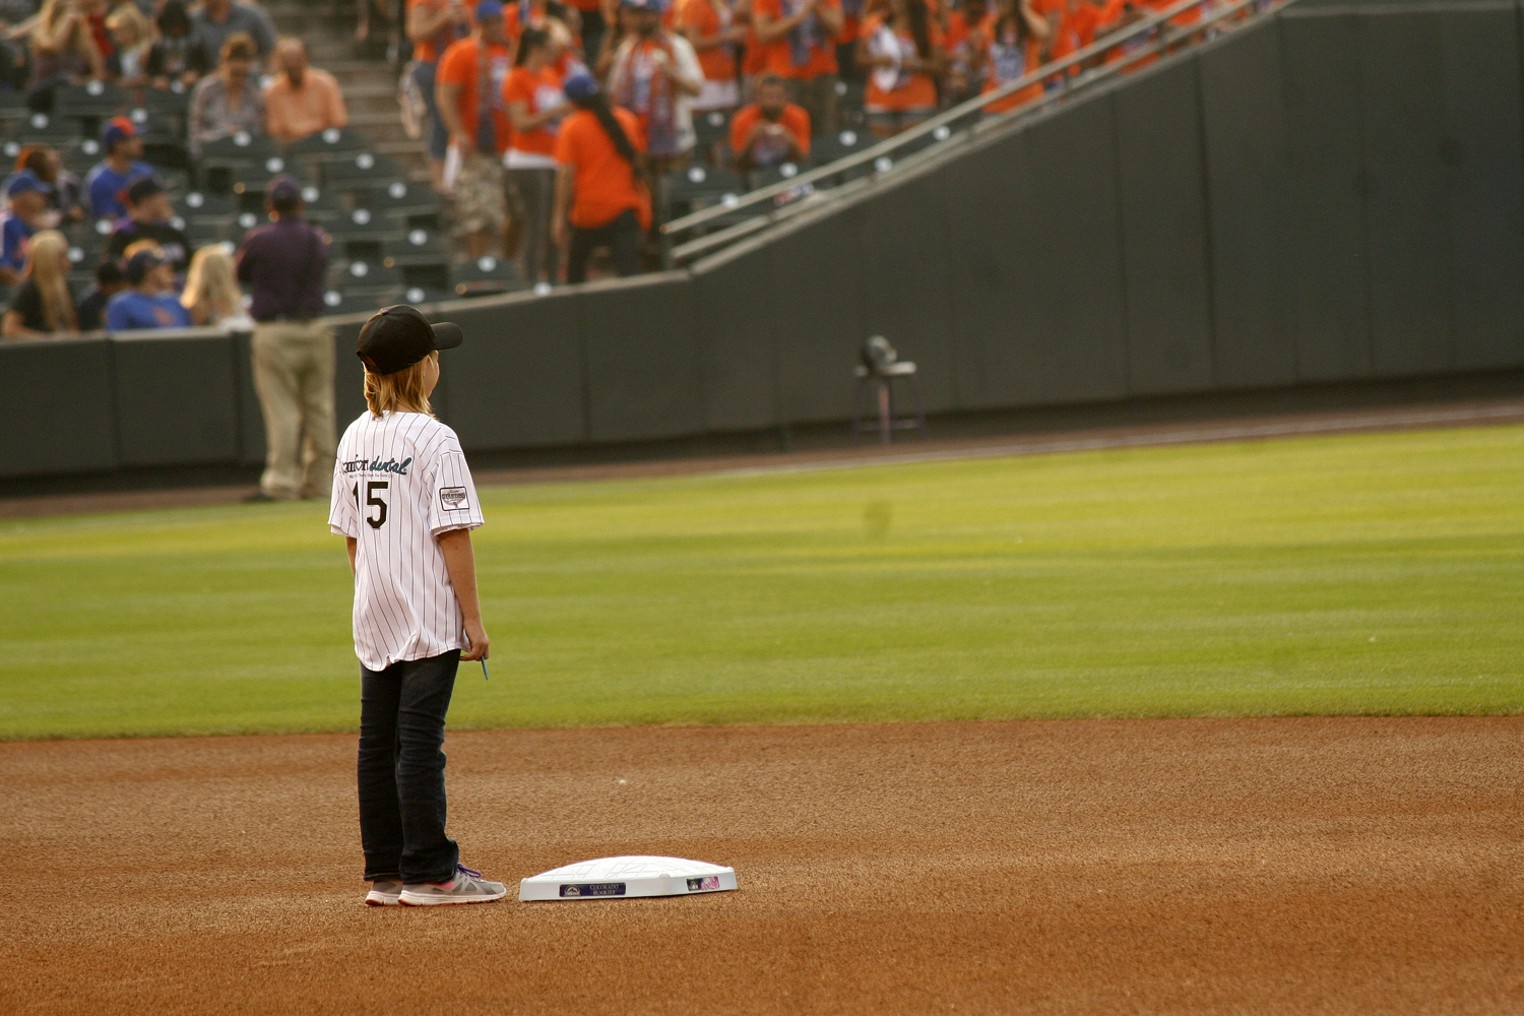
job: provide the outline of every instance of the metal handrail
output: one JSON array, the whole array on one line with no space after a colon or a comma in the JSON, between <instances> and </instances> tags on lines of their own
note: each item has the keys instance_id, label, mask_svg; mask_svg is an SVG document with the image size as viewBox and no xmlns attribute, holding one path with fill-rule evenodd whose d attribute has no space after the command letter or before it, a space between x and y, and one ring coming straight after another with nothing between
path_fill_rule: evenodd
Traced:
<instances>
[{"instance_id":1,"label":"metal handrail","mask_svg":"<svg viewBox=\"0 0 1524 1016\"><path fill-rule=\"evenodd\" d=\"M1264 0L1234 0L1207 13L1201 21L1169 31L1169 21L1215 0L1183 0L1062 59L1043 66L995 90L971 98L932 117L913 128L837 160L746 193L731 202L693 212L663 225L660 229L667 239L750 207L774 203L754 217L670 249L670 259L676 264L738 240L816 203L792 201L777 206L773 199L814 187L815 183L845 174L861 166L873 164L964 119L981 116L985 107L1060 74L1063 86L1010 113L1009 120L1024 119L1068 97L1077 88L1089 89L1122 73L1141 60L1161 55L1179 40L1205 30L1250 7L1262 4ZM1134 49L1118 61L1098 67L1072 78L1067 72L1095 58L1147 38L1163 25L1154 43ZM973 141L975 130L965 131L965 140Z\"/></svg>"}]
</instances>

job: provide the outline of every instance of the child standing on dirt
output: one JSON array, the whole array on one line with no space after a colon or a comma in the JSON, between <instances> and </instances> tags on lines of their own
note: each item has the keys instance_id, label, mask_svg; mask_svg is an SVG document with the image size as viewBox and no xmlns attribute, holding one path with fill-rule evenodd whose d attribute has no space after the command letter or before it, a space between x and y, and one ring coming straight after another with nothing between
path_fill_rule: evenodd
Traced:
<instances>
[{"instance_id":1,"label":"child standing on dirt","mask_svg":"<svg viewBox=\"0 0 1524 1016\"><path fill-rule=\"evenodd\" d=\"M464 336L455 324L431 325L415 307L394 305L375 314L361 329L356 352L365 365L364 386L368 410L349 426L339 444L329 516L331 531L344 536L355 582L353 626L356 653L361 663L361 715L358 760L359 810L366 879L373 883L364 901L373 906L475 903L502 899L507 887L459 864L458 845L446 835L444 728L459 660L487 660L489 640L481 620L470 531L484 522L475 488L455 432L432 416L429 399L440 377L439 350L459 346Z\"/></svg>"}]
</instances>

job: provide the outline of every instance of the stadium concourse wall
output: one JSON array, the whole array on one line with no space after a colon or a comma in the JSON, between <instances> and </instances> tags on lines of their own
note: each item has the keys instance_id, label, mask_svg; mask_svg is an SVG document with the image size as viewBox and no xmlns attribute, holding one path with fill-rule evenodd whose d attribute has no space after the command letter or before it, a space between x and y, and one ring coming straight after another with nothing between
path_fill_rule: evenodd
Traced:
<instances>
[{"instance_id":1,"label":"stadium concourse wall","mask_svg":"<svg viewBox=\"0 0 1524 1016\"><path fill-rule=\"evenodd\" d=\"M777 232L675 273L437 308L470 336L450 357L436 404L470 450L508 450L641 442L844 420L850 411L856 354L865 336L883 334L917 364L927 411L946 413L1463 373L1524 367L1524 18L1517 0L1450 2L1298 0L1274 16L1059 107L1015 130L993 130L955 155L888 175L860 196L827 204ZM0 479L262 460L263 434L249 377L247 336L189 335L0 345L8 398L0 401ZM340 421L362 410L352 343L360 319L337 319Z\"/></svg>"}]
</instances>

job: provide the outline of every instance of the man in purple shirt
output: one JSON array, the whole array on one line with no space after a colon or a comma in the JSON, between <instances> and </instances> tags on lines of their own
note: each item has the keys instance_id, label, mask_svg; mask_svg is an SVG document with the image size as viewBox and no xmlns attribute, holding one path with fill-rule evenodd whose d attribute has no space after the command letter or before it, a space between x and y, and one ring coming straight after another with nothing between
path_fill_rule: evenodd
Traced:
<instances>
[{"instance_id":1,"label":"man in purple shirt","mask_svg":"<svg viewBox=\"0 0 1524 1016\"><path fill-rule=\"evenodd\" d=\"M251 294L251 315L255 321L252 345L253 379L262 410L267 444L266 463L259 490L245 500L264 501L326 496L330 491L337 443L334 398L335 352L333 330L322 320L324 284L329 257L328 236L304 220L300 186L290 177L280 176L271 182L267 199L274 222L251 231L244 239L237 256L237 276Z\"/></svg>"}]
</instances>

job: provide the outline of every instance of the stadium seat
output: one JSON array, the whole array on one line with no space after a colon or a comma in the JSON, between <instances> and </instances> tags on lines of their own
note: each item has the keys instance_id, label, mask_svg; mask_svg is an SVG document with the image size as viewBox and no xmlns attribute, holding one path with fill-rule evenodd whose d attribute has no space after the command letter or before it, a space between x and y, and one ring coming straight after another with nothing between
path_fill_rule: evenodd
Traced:
<instances>
[{"instance_id":1,"label":"stadium seat","mask_svg":"<svg viewBox=\"0 0 1524 1016\"><path fill-rule=\"evenodd\" d=\"M514 261L493 256L485 256L475 260L452 266L451 272L452 288L458 296L483 296L521 291L530 288Z\"/></svg>"},{"instance_id":2,"label":"stadium seat","mask_svg":"<svg viewBox=\"0 0 1524 1016\"><path fill-rule=\"evenodd\" d=\"M322 186L327 189L358 195L385 191L390 183L405 179L407 173L399 163L387 156L366 151L362 151L348 159L322 163L319 168Z\"/></svg>"},{"instance_id":3,"label":"stadium seat","mask_svg":"<svg viewBox=\"0 0 1524 1016\"><path fill-rule=\"evenodd\" d=\"M324 293L325 315L371 313L387 305L384 299L376 294L365 292L351 292L344 290L331 288Z\"/></svg>"},{"instance_id":4,"label":"stadium seat","mask_svg":"<svg viewBox=\"0 0 1524 1016\"><path fill-rule=\"evenodd\" d=\"M406 285L436 290L448 290L451 283L450 269L451 253L445 238L436 232L415 227L408 230L403 242L387 246L384 260L386 264L400 268Z\"/></svg>"},{"instance_id":5,"label":"stadium seat","mask_svg":"<svg viewBox=\"0 0 1524 1016\"><path fill-rule=\"evenodd\" d=\"M98 81L90 81L83 84L66 84L58 87L55 92L54 109L56 116L66 116L96 123L114 116L127 113L133 107L133 97L129 91L114 84Z\"/></svg>"},{"instance_id":6,"label":"stadium seat","mask_svg":"<svg viewBox=\"0 0 1524 1016\"><path fill-rule=\"evenodd\" d=\"M350 160L366 150L366 140L354 131L329 128L292 143L287 150L292 159L315 163Z\"/></svg>"},{"instance_id":7,"label":"stadium seat","mask_svg":"<svg viewBox=\"0 0 1524 1016\"><path fill-rule=\"evenodd\" d=\"M402 292L401 297L402 302L416 306L440 303L449 300L456 299L456 295L452 290L415 286L409 286Z\"/></svg>"},{"instance_id":8,"label":"stadium seat","mask_svg":"<svg viewBox=\"0 0 1524 1016\"><path fill-rule=\"evenodd\" d=\"M0 90L0 133L9 138L17 135L32 114L23 92L16 90Z\"/></svg>"},{"instance_id":9,"label":"stadium seat","mask_svg":"<svg viewBox=\"0 0 1524 1016\"><path fill-rule=\"evenodd\" d=\"M363 207L354 210L347 215L331 218L325 222L324 227L336 245L352 260L381 263L388 252L403 243L408 233L408 226L405 220L394 216L376 214Z\"/></svg>"},{"instance_id":10,"label":"stadium seat","mask_svg":"<svg viewBox=\"0 0 1524 1016\"><path fill-rule=\"evenodd\" d=\"M179 134L183 134L184 122L188 111L189 93L183 90L179 91L167 89L144 89L141 94L141 100L138 107L147 114L148 122L158 125L163 125Z\"/></svg>"},{"instance_id":11,"label":"stadium seat","mask_svg":"<svg viewBox=\"0 0 1524 1016\"><path fill-rule=\"evenodd\" d=\"M670 221L676 217L716 205L731 203L747 190L746 181L731 171L694 165L686 169L667 174L659 183L664 214L661 221Z\"/></svg>"},{"instance_id":12,"label":"stadium seat","mask_svg":"<svg viewBox=\"0 0 1524 1016\"><path fill-rule=\"evenodd\" d=\"M693 120L696 137L696 150L699 160L713 166L727 166L731 161L728 145L730 122L726 113L718 111L711 111L702 113L694 113Z\"/></svg>"},{"instance_id":13,"label":"stadium seat","mask_svg":"<svg viewBox=\"0 0 1524 1016\"><path fill-rule=\"evenodd\" d=\"M330 191L324 191L313 185L306 185L302 189L305 217L326 227L328 223L347 217L349 213L339 195Z\"/></svg>"},{"instance_id":14,"label":"stadium seat","mask_svg":"<svg viewBox=\"0 0 1524 1016\"><path fill-rule=\"evenodd\" d=\"M64 168L79 177L82 183L87 173L103 158L102 148L98 140L93 137L75 137L68 139L60 139L54 146L58 152ZM7 151L7 157L14 159Z\"/></svg>"},{"instance_id":15,"label":"stadium seat","mask_svg":"<svg viewBox=\"0 0 1524 1016\"><path fill-rule=\"evenodd\" d=\"M342 266L338 274L340 284L333 287L348 295L366 294L394 299L406 287L400 269L380 262L371 262L360 260L352 260Z\"/></svg>"},{"instance_id":16,"label":"stadium seat","mask_svg":"<svg viewBox=\"0 0 1524 1016\"><path fill-rule=\"evenodd\" d=\"M376 213L403 216L416 225L423 225L422 218L437 218L443 207L442 197L430 187L415 185L400 179L393 179L382 188L368 193L366 199L366 206Z\"/></svg>"},{"instance_id":17,"label":"stadium seat","mask_svg":"<svg viewBox=\"0 0 1524 1016\"><path fill-rule=\"evenodd\" d=\"M34 113L19 126L19 130L26 143L42 143L56 146L80 138L83 132L80 123L71 117L63 116L53 116L43 113Z\"/></svg>"},{"instance_id":18,"label":"stadium seat","mask_svg":"<svg viewBox=\"0 0 1524 1016\"><path fill-rule=\"evenodd\" d=\"M230 167L230 188L232 193L240 198L245 209L261 209L265 207L266 200L265 196L270 182L278 176L290 176L302 181L309 181L312 175L300 164L279 155L273 155L261 162Z\"/></svg>"},{"instance_id":19,"label":"stadium seat","mask_svg":"<svg viewBox=\"0 0 1524 1016\"><path fill-rule=\"evenodd\" d=\"M203 144L196 166L198 181L202 189L225 193L231 192L235 178L241 173L247 175L260 172L254 167L264 167L271 159L280 160L283 167L284 160L278 148L267 137L240 133Z\"/></svg>"},{"instance_id":20,"label":"stadium seat","mask_svg":"<svg viewBox=\"0 0 1524 1016\"><path fill-rule=\"evenodd\" d=\"M248 232L269 221L266 215L250 210L242 210L217 224L218 237L237 246Z\"/></svg>"},{"instance_id":21,"label":"stadium seat","mask_svg":"<svg viewBox=\"0 0 1524 1016\"><path fill-rule=\"evenodd\" d=\"M202 222L215 226L237 216L239 209L238 201L229 195L215 194L198 191L191 191L184 196L180 203L184 216L191 222Z\"/></svg>"},{"instance_id":22,"label":"stadium seat","mask_svg":"<svg viewBox=\"0 0 1524 1016\"><path fill-rule=\"evenodd\" d=\"M779 165L757 169L750 172L749 176L752 189L757 189L795 178L804 168L795 163L784 163Z\"/></svg>"},{"instance_id":23,"label":"stadium seat","mask_svg":"<svg viewBox=\"0 0 1524 1016\"><path fill-rule=\"evenodd\" d=\"M872 137L865 132L852 129L846 129L838 132L814 136L811 145L811 158L818 166L858 152L872 143Z\"/></svg>"}]
</instances>

